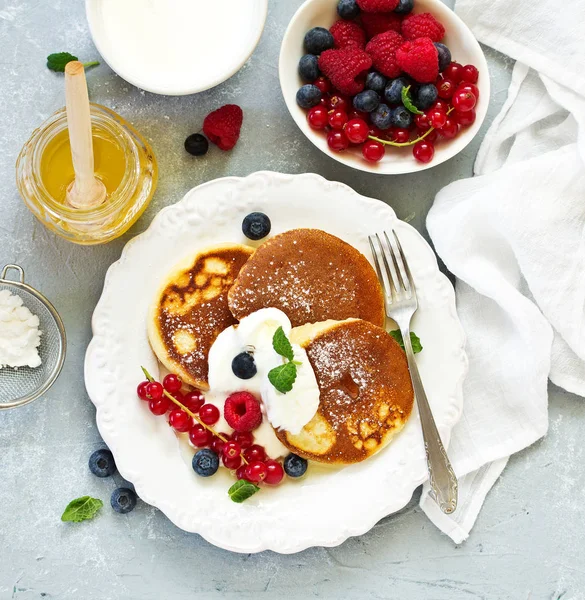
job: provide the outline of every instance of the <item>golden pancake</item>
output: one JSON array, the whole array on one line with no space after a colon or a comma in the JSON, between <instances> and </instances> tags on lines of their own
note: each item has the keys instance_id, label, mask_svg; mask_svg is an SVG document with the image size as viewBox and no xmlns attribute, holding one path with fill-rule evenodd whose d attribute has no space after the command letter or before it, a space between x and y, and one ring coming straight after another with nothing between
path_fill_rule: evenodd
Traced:
<instances>
[{"instance_id":1,"label":"golden pancake","mask_svg":"<svg viewBox=\"0 0 585 600\"><path fill-rule=\"evenodd\" d=\"M350 319L340 322L330 321L296 328L291 331L290 340L304 347L316 377L320 392L319 407L313 419L296 435L276 430L277 436L286 447L296 454L315 461L333 464L350 464L362 461L383 449L404 426L412 410L414 395L405 354L396 341L383 329L363 320Z\"/></svg>"},{"instance_id":2,"label":"golden pancake","mask_svg":"<svg viewBox=\"0 0 585 600\"><path fill-rule=\"evenodd\" d=\"M241 270L228 296L229 307L236 319L240 320L258 309L272 307L282 310L290 319L293 327L333 319L361 318L379 326L384 326L385 319L382 289L374 270L366 258L357 250L339 238L317 229L294 229L273 237L258 248L252 257Z\"/></svg>"},{"instance_id":3,"label":"golden pancake","mask_svg":"<svg viewBox=\"0 0 585 600\"><path fill-rule=\"evenodd\" d=\"M206 249L175 267L164 280L151 306L148 322L148 334L150 343L160 362L170 371L177 374L184 382L202 389L208 389L208 354L211 346L221 331L237 322L228 308L227 294L240 270L254 250L243 245L223 245Z\"/></svg>"}]
</instances>

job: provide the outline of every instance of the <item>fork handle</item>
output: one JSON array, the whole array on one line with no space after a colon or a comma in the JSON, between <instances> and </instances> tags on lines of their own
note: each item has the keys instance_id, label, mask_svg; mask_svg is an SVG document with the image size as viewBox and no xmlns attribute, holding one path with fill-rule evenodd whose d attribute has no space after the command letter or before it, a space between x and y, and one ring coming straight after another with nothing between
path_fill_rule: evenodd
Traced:
<instances>
[{"instance_id":1,"label":"fork handle","mask_svg":"<svg viewBox=\"0 0 585 600\"><path fill-rule=\"evenodd\" d=\"M430 494L445 514L450 514L454 512L457 506L458 490L457 480L440 437L420 376L410 338L410 330L408 326L401 328L410 374L419 411L426 454L431 492Z\"/></svg>"}]
</instances>

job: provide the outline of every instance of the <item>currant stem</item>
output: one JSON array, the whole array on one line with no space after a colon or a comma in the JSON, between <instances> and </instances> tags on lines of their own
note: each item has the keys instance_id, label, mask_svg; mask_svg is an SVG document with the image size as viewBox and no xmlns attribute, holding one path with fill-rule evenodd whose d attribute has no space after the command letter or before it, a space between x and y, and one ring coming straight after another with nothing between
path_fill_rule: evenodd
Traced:
<instances>
[{"instance_id":1,"label":"currant stem","mask_svg":"<svg viewBox=\"0 0 585 600\"><path fill-rule=\"evenodd\" d=\"M163 394L170 400L206 429L225 443L229 440L222 435L223 434L217 432L210 426L201 421L201 419L163 388ZM149 382L154 382L155 380L147 370L145 367L141 367L142 370L146 378ZM249 464L241 452L240 455L244 464Z\"/></svg>"}]
</instances>

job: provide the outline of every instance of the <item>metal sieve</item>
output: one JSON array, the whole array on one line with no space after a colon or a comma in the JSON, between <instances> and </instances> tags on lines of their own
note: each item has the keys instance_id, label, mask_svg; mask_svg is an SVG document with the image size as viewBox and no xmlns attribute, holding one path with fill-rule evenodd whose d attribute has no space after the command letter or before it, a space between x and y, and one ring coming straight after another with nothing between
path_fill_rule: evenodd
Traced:
<instances>
[{"instance_id":1,"label":"metal sieve","mask_svg":"<svg viewBox=\"0 0 585 600\"><path fill-rule=\"evenodd\" d=\"M13 294L18 295L32 314L38 316L40 323L39 328L42 332L40 345L38 349L42 363L38 368L22 367L16 368L6 367L0 369L0 410L22 406L31 402L45 393L52 385L60 374L65 359L66 349L66 334L61 318L51 303L39 292L24 282L24 271L20 266L9 264L4 267L0 279L0 291L7 289ZM10 270L18 271L19 276L18 280L6 279Z\"/></svg>"}]
</instances>

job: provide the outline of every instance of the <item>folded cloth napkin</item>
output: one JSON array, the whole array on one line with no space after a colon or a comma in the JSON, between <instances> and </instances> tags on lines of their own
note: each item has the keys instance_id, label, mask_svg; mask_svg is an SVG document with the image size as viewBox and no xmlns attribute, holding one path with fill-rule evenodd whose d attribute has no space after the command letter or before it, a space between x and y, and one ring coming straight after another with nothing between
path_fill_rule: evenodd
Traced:
<instances>
[{"instance_id":1,"label":"folded cloth napkin","mask_svg":"<svg viewBox=\"0 0 585 600\"><path fill-rule=\"evenodd\" d=\"M509 456L541 438L547 431L547 380L585 397L585 43L585 15L582 0L569 0L557 11L543 0L457 0L456 10L480 41L516 59L507 101L488 132L478 154L473 178L453 183L439 192L426 222L436 250L456 279L458 312L468 338L469 373L465 382L463 416L452 432L449 454L460 483L458 508L452 516L443 515L428 494L428 484L422 489L421 506L430 519L457 543L467 538L486 496L507 463Z\"/></svg>"}]
</instances>

